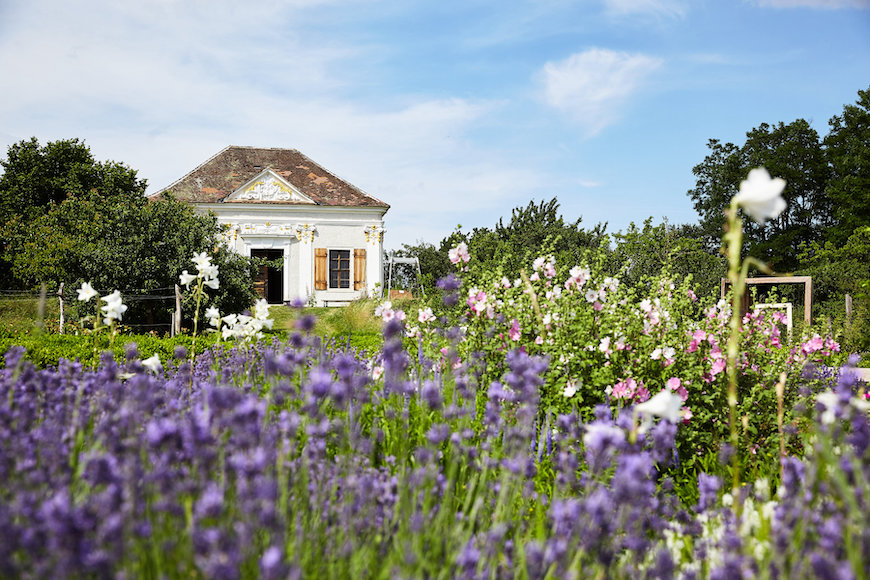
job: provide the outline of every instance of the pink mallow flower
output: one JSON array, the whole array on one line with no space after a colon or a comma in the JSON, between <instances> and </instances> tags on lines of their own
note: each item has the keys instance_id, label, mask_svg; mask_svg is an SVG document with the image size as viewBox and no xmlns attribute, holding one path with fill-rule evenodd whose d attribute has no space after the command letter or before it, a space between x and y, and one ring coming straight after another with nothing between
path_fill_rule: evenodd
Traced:
<instances>
[{"instance_id":1,"label":"pink mallow flower","mask_svg":"<svg viewBox=\"0 0 870 580\"><path fill-rule=\"evenodd\" d=\"M509 338L513 341L519 341L521 337L521 330L519 322L517 319L513 319L511 327L508 332Z\"/></svg>"},{"instance_id":2,"label":"pink mallow flower","mask_svg":"<svg viewBox=\"0 0 870 580\"><path fill-rule=\"evenodd\" d=\"M634 397L636 386L636 381L631 378L625 381L618 381L612 388L612 395L618 399L624 399L626 400Z\"/></svg>"},{"instance_id":3,"label":"pink mallow flower","mask_svg":"<svg viewBox=\"0 0 870 580\"><path fill-rule=\"evenodd\" d=\"M684 407L681 409L682 419L684 424L688 424L694 415L689 407Z\"/></svg>"},{"instance_id":4,"label":"pink mallow flower","mask_svg":"<svg viewBox=\"0 0 870 580\"><path fill-rule=\"evenodd\" d=\"M671 377L666 383L667 388L672 391L679 395L681 399L685 402L688 397L688 393L686 388L682 384L681 380L677 377Z\"/></svg>"},{"instance_id":5,"label":"pink mallow flower","mask_svg":"<svg viewBox=\"0 0 870 580\"><path fill-rule=\"evenodd\" d=\"M452 264L457 264L460 262L466 263L470 261L470 257L467 246L464 242L463 242L448 251L448 257Z\"/></svg>"}]
</instances>

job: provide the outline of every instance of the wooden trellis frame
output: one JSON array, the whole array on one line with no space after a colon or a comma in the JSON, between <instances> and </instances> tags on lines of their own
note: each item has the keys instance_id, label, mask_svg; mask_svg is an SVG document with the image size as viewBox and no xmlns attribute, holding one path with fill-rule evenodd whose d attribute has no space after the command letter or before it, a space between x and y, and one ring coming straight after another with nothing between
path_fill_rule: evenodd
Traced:
<instances>
[{"instance_id":1,"label":"wooden trellis frame","mask_svg":"<svg viewBox=\"0 0 870 580\"><path fill-rule=\"evenodd\" d=\"M768 277L747 278L744 282L748 285L770 285L793 284L804 284L804 320L807 325L811 325L812 299L812 276L784 276L780 277L772 276ZM720 285L720 296L724 299L727 288L732 283L726 278L722 278ZM742 314L749 310L749 294L745 292L741 306Z\"/></svg>"}]
</instances>

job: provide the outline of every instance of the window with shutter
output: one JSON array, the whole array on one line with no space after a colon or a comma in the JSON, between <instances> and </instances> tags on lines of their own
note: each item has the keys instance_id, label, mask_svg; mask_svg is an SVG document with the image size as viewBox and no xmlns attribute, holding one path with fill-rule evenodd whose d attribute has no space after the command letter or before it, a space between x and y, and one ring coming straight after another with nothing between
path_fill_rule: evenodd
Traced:
<instances>
[{"instance_id":1,"label":"window with shutter","mask_svg":"<svg viewBox=\"0 0 870 580\"><path fill-rule=\"evenodd\" d=\"M343 289L350 288L350 250L329 250L329 289Z\"/></svg>"}]
</instances>

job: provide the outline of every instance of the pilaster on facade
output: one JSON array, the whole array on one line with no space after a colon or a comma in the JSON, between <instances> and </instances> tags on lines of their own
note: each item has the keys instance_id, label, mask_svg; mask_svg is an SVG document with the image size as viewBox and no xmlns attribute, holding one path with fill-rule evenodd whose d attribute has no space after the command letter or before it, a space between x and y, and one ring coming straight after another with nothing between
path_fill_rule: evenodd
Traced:
<instances>
[{"instance_id":1,"label":"pilaster on facade","mask_svg":"<svg viewBox=\"0 0 870 580\"><path fill-rule=\"evenodd\" d=\"M313 294L314 249L314 237L317 229L316 225L307 223L296 224L295 230L297 238L299 242L299 264L298 287L297 292L298 297L308 300Z\"/></svg>"},{"instance_id":2,"label":"pilaster on facade","mask_svg":"<svg viewBox=\"0 0 870 580\"><path fill-rule=\"evenodd\" d=\"M377 287L382 278L383 268L383 237L386 229L380 224L368 225L364 230L364 233L367 243L366 278L366 290L369 297L379 297L383 289Z\"/></svg>"}]
</instances>

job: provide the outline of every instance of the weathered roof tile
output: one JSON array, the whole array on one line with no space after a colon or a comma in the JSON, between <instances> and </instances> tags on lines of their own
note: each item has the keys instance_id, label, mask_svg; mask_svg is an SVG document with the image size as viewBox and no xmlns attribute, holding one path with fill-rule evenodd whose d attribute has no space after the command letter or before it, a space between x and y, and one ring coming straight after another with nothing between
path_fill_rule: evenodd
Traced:
<instances>
[{"instance_id":1,"label":"weathered roof tile","mask_svg":"<svg viewBox=\"0 0 870 580\"><path fill-rule=\"evenodd\" d=\"M389 205L336 176L295 149L261 148L229 146L174 183L155 194L172 193L177 199L193 203L221 203L238 188L268 168L280 176L317 204L330 206L377 207L389 208ZM247 199L244 203L276 203L291 204L299 202L255 202Z\"/></svg>"}]
</instances>

